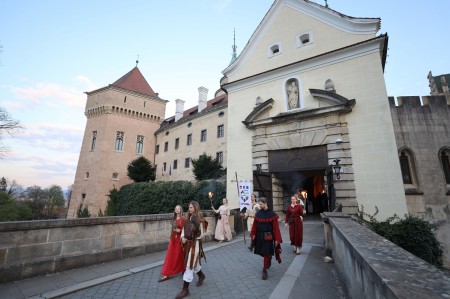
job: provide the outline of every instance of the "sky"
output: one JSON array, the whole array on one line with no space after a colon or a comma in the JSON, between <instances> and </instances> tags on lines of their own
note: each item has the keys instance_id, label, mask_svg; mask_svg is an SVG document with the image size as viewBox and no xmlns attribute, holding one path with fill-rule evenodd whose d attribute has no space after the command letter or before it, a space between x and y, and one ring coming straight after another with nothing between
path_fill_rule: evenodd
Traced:
<instances>
[{"instance_id":1,"label":"sky","mask_svg":"<svg viewBox=\"0 0 450 299\"><path fill-rule=\"evenodd\" d=\"M185 100L185 109L198 105L198 87L203 86L209 90L208 99L213 98L224 69L230 64L234 29L238 56L272 4L273 0L170 0L160 1L138 0L123 1L111 0L1 0L0 7L0 107L5 108L12 118L20 121L24 128L20 134L4 136L0 142L9 149L0 160L0 176L15 181L24 188L35 185L46 188L56 183L64 189L73 184L86 122L84 110L87 97L85 93L111 84L135 67L138 58L138 67L152 88L162 98L169 101L166 107L166 117L175 115L175 99ZM389 33L389 45L385 74L388 96L429 96L427 75L431 70L434 76L450 73L450 60L447 54L449 47L447 14L450 10L450 0L420 1L363 0L328 0L329 7L348 16L359 17L381 18L381 28L378 34ZM325 1L311 1L323 5Z\"/></svg>"}]
</instances>

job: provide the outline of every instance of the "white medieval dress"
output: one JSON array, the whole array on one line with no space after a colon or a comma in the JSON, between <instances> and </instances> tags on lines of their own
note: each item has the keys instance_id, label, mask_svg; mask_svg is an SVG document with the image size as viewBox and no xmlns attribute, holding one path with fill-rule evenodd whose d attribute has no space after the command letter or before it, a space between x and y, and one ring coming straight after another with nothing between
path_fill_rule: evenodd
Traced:
<instances>
[{"instance_id":1,"label":"white medieval dress","mask_svg":"<svg viewBox=\"0 0 450 299\"><path fill-rule=\"evenodd\" d=\"M225 241L225 237L229 242L232 238L231 229L229 223L230 210L229 206L221 205L217 211L219 213L220 217L218 220L215 231L215 239L221 241Z\"/></svg>"}]
</instances>

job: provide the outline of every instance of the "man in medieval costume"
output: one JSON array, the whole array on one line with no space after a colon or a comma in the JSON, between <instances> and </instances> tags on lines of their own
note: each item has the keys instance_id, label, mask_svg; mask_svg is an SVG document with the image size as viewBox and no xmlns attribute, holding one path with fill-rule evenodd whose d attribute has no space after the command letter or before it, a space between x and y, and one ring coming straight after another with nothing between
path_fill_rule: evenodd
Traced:
<instances>
[{"instance_id":1,"label":"man in medieval costume","mask_svg":"<svg viewBox=\"0 0 450 299\"><path fill-rule=\"evenodd\" d=\"M281 250L280 244L282 243L281 233L279 227L277 214L268 208L267 202L266 198L262 197L258 200L260 210L256 213L250 235L251 240L255 241L254 249L254 253L260 255L264 258L262 277L263 281L267 279L268 275L267 271L271 265L272 256L276 254L278 262L281 262L280 256Z\"/></svg>"},{"instance_id":2,"label":"man in medieval costume","mask_svg":"<svg viewBox=\"0 0 450 299\"><path fill-rule=\"evenodd\" d=\"M189 284L192 282L195 272L198 276L198 280L196 286L198 287L202 285L206 275L201 271L201 265L200 261L201 257L205 257L202 246L202 238L206 232L207 228L207 222L202 216L198 202L192 200L189 204L189 209L186 221L185 221L181 236L181 240L183 245L183 249L185 265L185 270L183 276L183 288L181 292L177 294L176 299L183 298L189 295Z\"/></svg>"}]
</instances>

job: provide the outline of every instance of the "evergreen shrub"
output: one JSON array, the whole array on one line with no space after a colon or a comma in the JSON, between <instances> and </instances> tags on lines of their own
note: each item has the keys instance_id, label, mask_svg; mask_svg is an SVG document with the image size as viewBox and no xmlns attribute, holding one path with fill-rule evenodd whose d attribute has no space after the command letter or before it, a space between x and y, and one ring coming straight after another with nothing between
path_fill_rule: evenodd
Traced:
<instances>
[{"instance_id":1,"label":"evergreen shrub","mask_svg":"<svg viewBox=\"0 0 450 299\"><path fill-rule=\"evenodd\" d=\"M211 202L208 196L208 192L214 192L212 202L216 209L222 203L222 199L226 194L225 185L219 182L213 181L204 181L197 183L193 183L185 181L176 181L160 182L146 182L134 183L122 186L119 191L114 189L110 191L108 203L105 214L109 216L138 215L168 213L172 213L176 205L182 205L184 211L187 211L189 202L194 200L198 201L202 210L211 210Z\"/></svg>"},{"instance_id":2,"label":"evergreen shrub","mask_svg":"<svg viewBox=\"0 0 450 299\"><path fill-rule=\"evenodd\" d=\"M378 212L378 208L376 207L376 211L374 215L367 214L362 207L358 214L359 222L367 224L370 229L402 248L431 264L439 268L443 269L443 248L435 236L435 232L438 227L438 224L432 224L420 218L409 214L403 219L396 215L390 217L383 221L376 220L375 217ZM365 216L369 218L368 221L364 219Z\"/></svg>"}]
</instances>

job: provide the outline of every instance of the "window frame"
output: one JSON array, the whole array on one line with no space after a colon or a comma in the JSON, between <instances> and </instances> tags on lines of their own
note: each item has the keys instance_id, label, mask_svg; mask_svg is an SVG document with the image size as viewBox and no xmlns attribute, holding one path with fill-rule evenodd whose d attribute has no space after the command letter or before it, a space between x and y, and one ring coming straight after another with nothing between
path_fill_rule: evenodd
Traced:
<instances>
[{"instance_id":1,"label":"window frame","mask_svg":"<svg viewBox=\"0 0 450 299\"><path fill-rule=\"evenodd\" d=\"M223 138L224 136L225 131L224 130L224 124L220 124L222 125L218 125L217 128L217 138Z\"/></svg>"},{"instance_id":2,"label":"window frame","mask_svg":"<svg viewBox=\"0 0 450 299\"><path fill-rule=\"evenodd\" d=\"M116 131L116 137L115 141L114 150L117 152L123 152L124 145L125 133L122 131Z\"/></svg>"},{"instance_id":3,"label":"window frame","mask_svg":"<svg viewBox=\"0 0 450 299\"><path fill-rule=\"evenodd\" d=\"M201 133L200 136L201 134L200 142L206 142L207 140L207 129L203 129L202 131L201 129Z\"/></svg>"}]
</instances>

